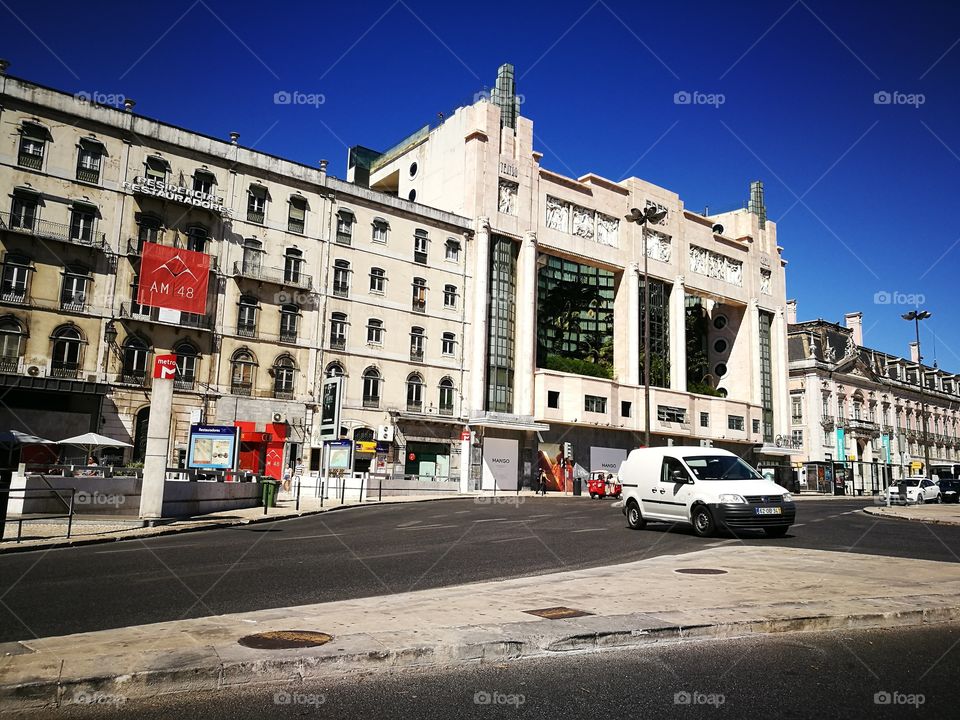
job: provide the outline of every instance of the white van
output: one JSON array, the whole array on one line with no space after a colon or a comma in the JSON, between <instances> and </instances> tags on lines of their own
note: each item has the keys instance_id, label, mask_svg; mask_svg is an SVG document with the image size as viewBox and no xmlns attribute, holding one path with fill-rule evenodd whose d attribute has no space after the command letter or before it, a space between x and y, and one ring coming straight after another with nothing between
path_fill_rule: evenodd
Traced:
<instances>
[{"instance_id":1,"label":"white van","mask_svg":"<svg viewBox=\"0 0 960 720\"><path fill-rule=\"evenodd\" d=\"M623 509L629 529L640 529L649 521L689 524L698 536L709 537L721 527L734 531L745 529L763 529L769 537L782 537L794 522L796 513L792 496L785 488L763 477L753 468L731 452L717 448L671 446L633 450L622 464L619 475L623 496Z\"/></svg>"}]
</instances>

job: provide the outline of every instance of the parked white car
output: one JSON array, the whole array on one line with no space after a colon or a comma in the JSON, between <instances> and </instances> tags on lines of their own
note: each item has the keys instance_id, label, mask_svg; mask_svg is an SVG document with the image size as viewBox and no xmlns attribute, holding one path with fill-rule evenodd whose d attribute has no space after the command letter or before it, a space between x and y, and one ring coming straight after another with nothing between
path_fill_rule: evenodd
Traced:
<instances>
[{"instance_id":1,"label":"parked white car","mask_svg":"<svg viewBox=\"0 0 960 720\"><path fill-rule=\"evenodd\" d=\"M632 450L621 466L619 476L622 487L623 509L629 528L638 529L652 521L675 523L690 525L699 537L712 536L721 526L733 531L743 529L762 529L771 537L783 536L794 522L796 513L795 504L788 490L761 475L753 468L733 453L717 448L671 446Z\"/></svg>"},{"instance_id":2,"label":"parked white car","mask_svg":"<svg viewBox=\"0 0 960 720\"><path fill-rule=\"evenodd\" d=\"M927 502L941 503L942 499L941 491L937 482L925 477L916 476L905 478L895 484L890 486L887 491L889 500L893 504L923 504Z\"/></svg>"}]
</instances>

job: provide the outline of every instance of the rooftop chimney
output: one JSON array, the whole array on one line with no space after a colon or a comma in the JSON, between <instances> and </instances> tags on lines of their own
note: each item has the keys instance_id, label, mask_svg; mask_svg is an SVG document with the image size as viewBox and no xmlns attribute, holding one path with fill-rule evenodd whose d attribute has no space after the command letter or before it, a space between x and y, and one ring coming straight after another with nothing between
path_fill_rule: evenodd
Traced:
<instances>
[{"instance_id":1,"label":"rooftop chimney","mask_svg":"<svg viewBox=\"0 0 960 720\"><path fill-rule=\"evenodd\" d=\"M136 106L136 101L131 98L124 98L123 104L125 112L132 112L132 109Z\"/></svg>"},{"instance_id":2,"label":"rooftop chimney","mask_svg":"<svg viewBox=\"0 0 960 720\"><path fill-rule=\"evenodd\" d=\"M910 352L910 357L913 362L919 364L921 360L919 345L916 341L909 342Z\"/></svg>"},{"instance_id":3,"label":"rooftop chimney","mask_svg":"<svg viewBox=\"0 0 960 720\"><path fill-rule=\"evenodd\" d=\"M797 302L795 299L787 300L786 309L786 318L788 325L793 325L797 323Z\"/></svg>"},{"instance_id":4,"label":"rooftop chimney","mask_svg":"<svg viewBox=\"0 0 960 720\"><path fill-rule=\"evenodd\" d=\"M863 345L862 320L862 312L855 312L845 314L845 327L846 327L852 330L852 336L856 345L862 347Z\"/></svg>"},{"instance_id":5,"label":"rooftop chimney","mask_svg":"<svg viewBox=\"0 0 960 720\"><path fill-rule=\"evenodd\" d=\"M229 133L229 136L231 144L236 145L240 136L239 132L234 131Z\"/></svg>"},{"instance_id":6,"label":"rooftop chimney","mask_svg":"<svg viewBox=\"0 0 960 720\"><path fill-rule=\"evenodd\" d=\"M750 183L750 197L748 205L748 211L758 216L760 229L765 228L766 214L764 195L763 182L758 180Z\"/></svg>"},{"instance_id":7,"label":"rooftop chimney","mask_svg":"<svg viewBox=\"0 0 960 720\"><path fill-rule=\"evenodd\" d=\"M319 162L319 168L321 179L325 180L327 176L327 172L328 160L322 158Z\"/></svg>"}]
</instances>

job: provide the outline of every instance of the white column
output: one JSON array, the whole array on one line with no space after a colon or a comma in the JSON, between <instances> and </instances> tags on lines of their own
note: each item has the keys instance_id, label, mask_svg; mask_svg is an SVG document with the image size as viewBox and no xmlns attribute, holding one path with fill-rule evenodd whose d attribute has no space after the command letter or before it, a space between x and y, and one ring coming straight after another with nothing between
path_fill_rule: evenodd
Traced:
<instances>
[{"instance_id":1,"label":"white column","mask_svg":"<svg viewBox=\"0 0 960 720\"><path fill-rule=\"evenodd\" d=\"M774 421L774 436L781 434L789 436L790 432L788 373L786 324L784 307L778 307L772 320L771 335L771 363Z\"/></svg>"},{"instance_id":2,"label":"white column","mask_svg":"<svg viewBox=\"0 0 960 720\"><path fill-rule=\"evenodd\" d=\"M762 383L760 370L759 315L758 303L756 298L751 298L747 307L743 323L747 326L747 335L750 345L750 386L751 390L750 397L750 402L757 405L762 405Z\"/></svg>"},{"instance_id":3,"label":"white column","mask_svg":"<svg viewBox=\"0 0 960 720\"><path fill-rule=\"evenodd\" d=\"M824 431L821 421L823 416L823 396L819 379L815 372L808 371L804 380L804 401L802 408L804 415L804 421L803 425L805 437L804 439L807 450L807 459L811 461L824 461L823 439Z\"/></svg>"},{"instance_id":4,"label":"white column","mask_svg":"<svg viewBox=\"0 0 960 720\"><path fill-rule=\"evenodd\" d=\"M166 468L168 457L173 388L173 378L154 378L152 383L142 486L140 508L140 518L146 520L156 520L163 517L163 500Z\"/></svg>"},{"instance_id":5,"label":"white column","mask_svg":"<svg viewBox=\"0 0 960 720\"><path fill-rule=\"evenodd\" d=\"M535 231L527 231L524 236L519 253L517 268L516 313L516 337L514 363L515 402L514 411L521 415L534 415L534 381L536 346L537 243Z\"/></svg>"},{"instance_id":6,"label":"white column","mask_svg":"<svg viewBox=\"0 0 960 720\"><path fill-rule=\"evenodd\" d=\"M625 376L626 384L639 385L640 381L640 355L641 333L639 274L639 263L633 262L628 266L624 280L627 284L627 294L628 302L627 315L626 350L627 366Z\"/></svg>"},{"instance_id":7,"label":"white column","mask_svg":"<svg viewBox=\"0 0 960 720\"><path fill-rule=\"evenodd\" d=\"M685 293L684 276L678 275L675 280L671 293L669 302L670 346L670 388L675 391L686 392L687 388L686 365L686 333L685 310Z\"/></svg>"},{"instance_id":8,"label":"white column","mask_svg":"<svg viewBox=\"0 0 960 720\"><path fill-rule=\"evenodd\" d=\"M471 452L471 443L469 439L467 440L461 440L460 471L460 487L459 489L461 493L466 493L470 490L469 486L471 463L472 459Z\"/></svg>"},{"instance_id":9,"label":"white column","mask_svg":"<svg viewBox=\"0 0 960 720\"><path fill-rule=\"evenodd\" d=\"M471 387L467 406L475 413L483 412L486 385L489 285L490 230L488 218L482 217L478 221L478 230L476 234L474 288L471 299L473 304L473 316L471 332L472 338L472 356L470 369Z\"/></svg>"}]
</instances>

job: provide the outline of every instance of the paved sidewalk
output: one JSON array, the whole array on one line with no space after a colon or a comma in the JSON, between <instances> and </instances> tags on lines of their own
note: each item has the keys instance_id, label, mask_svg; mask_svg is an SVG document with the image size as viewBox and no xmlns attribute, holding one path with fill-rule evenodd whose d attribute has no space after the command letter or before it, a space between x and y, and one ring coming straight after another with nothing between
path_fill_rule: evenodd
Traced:
<instances>
[{"instance_id":1,"label":"paved sidewalk","mask_svg":"<svg viewBox=\"0 0 960 720\"><path fill-rule=\"evenodd\" d=\"M744 546L733 540L720 540L697 552L592 569L344 601L171 622L6 644L0 663L0 710L9 711L74 703L93 695L131 700L175 692L218 691L241 685L291 687L304 680L403 667L498 662L518 658L697 639L795 631L900 626L960 620L960 575L953 566L937 562L769 546ZM237 644L249 634L283 630L324 632L334 636L329 644L305 649L259 650ZM525 611L562 606L592 614L566 619L542 619Z\"/></svg>"},{"instance_id":2,"label":"paved sidewalk","mask_svg":"<svg viewBox=\"0 0 960 720\"><path fill-rule=\"evenodd\" d=\"M934 504L926 503L922 505L892 505L888 507L881 504L868 506L865 510L868 514L884 517L938 524L955 525L960 525L960 504L956 503L946 504Z\"/></svg>"}]
</instances>

